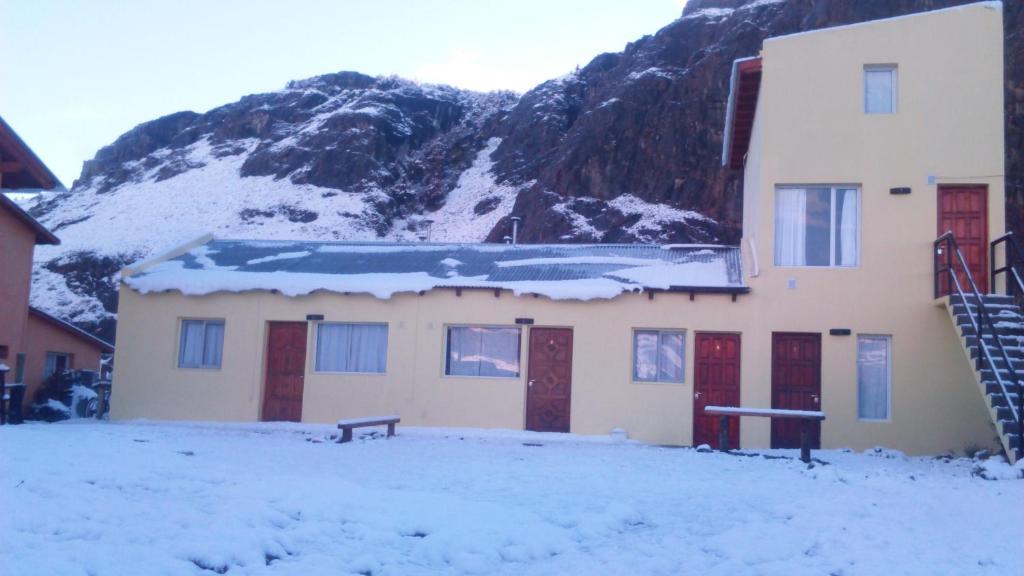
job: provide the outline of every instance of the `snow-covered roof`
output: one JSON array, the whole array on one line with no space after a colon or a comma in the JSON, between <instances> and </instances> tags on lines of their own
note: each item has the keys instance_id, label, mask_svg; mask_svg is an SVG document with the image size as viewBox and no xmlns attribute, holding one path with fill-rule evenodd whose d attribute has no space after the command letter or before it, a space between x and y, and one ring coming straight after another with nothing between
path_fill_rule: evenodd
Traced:
<instances>
[{"instance_id":1,"label":"snow-covered roof","mask_svg":"<svg viewBox=\"0 0 1024 576\"><path fill-rule=\"evenodd\" d=\"M203 295L217 292L276 291L291 297L322 291L342 293L369 293L383 300L401 292L419 292L439 288L477 288L509 290L519 294L537 294L556 299L588 300L614 297L624 292L659 290L671 291L745 293L739 247L712 245L539 245L265 241L212 239L163 261L126 270L124 283L141 293L175 291L188 295Z\"/></svg>"}]
</instances>

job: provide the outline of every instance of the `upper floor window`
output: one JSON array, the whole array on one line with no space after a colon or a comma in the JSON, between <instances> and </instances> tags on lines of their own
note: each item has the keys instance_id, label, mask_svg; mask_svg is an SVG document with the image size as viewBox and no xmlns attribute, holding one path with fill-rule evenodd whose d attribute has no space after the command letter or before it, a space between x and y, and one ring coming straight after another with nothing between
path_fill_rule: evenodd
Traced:
<instances>
[{"instance_id":1,"label":"upper floor window","mask_svg":"<svg viewBox=\"0 0 1024 576\"><path fill-rule=\"evenodd\" d=\"M388 339L388 324L320 323L317 329L316 356L315 365L317 372L382 373L386 371Z\"/></svg>"},{"instance_id":2,"label":"upper floor window","mask_svg":"<svg viewBox=\"0 0 1024 576\"><path fill-rule=\"evenodd\" d=\"M224 320L182 320L179 349L179 358L178 367L183 368L196 368L217 369L221 367L224 332Z\"/></svg>"},{"instance_id":3,"label":"upper floor window","mask_svg":"<svg viewBox=\"0 0 1024 576\"><path fill-rule=\"evenodd\" d=\"M780 187L776 189L774 263L778 266L850 267L857 267L859 260L859 189L854 187L832 186L816 186L812 187Z\"/></svg>"},{"instance_id":4,"label":"upper floor window","mask_svg":"<svg viewBox=\"0 0 1024 576\"><path fill-rule=\"evenodd\" d=\"M866 65L864 69L864 111L868 114L891 114L896 112L897 94L897 67L893 65Z\"/></svg>"}]
</instances>

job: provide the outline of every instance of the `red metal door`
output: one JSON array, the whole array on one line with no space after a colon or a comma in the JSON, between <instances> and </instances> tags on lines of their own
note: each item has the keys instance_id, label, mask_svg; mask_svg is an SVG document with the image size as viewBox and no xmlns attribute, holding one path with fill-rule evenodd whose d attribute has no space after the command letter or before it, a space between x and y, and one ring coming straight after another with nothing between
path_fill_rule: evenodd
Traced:
<instances>
[{"instance_id":1,"label":"red metal door","mask_svg":"<svg viewBox=\"0 0 1024 576\"><path fill-rule=\"evenodd\" d=\"M938 235L952 231L979 291L984 294L988 292L988 264L987 187L983 185L939 185L938 190ZM954 262L954 269L958 270L958 279L964 292L969 292L970 288L966 278L962 273L958 262ZM942 277L940 281L940 294L948 294L948 279Z\"/></svg>"},{"instance_id":2,"label":"red metal door","mask_svg":"<svg viewBox=\"0 0 1024 576\"><path fill-rule=\"evenodd\" d=\"M306 356L307 326L306 322L270 322L268 330L266 373L262 413L262 421L301 421Z\"/></svg>"},{"instance_id":3,"label":"red metal door","mask_svg":"<svg viewBox=\"0 0 1024 576\"><path fill-rule=\"evenodd\" d=\"M740 406L740 334L697 332L695 338L694 397L693 408L694 412L693 445L707 444L715 448L719 448L719 417L704 415L704 407L708 405L719 406ZM729 417L728 440L730 448L739 448L739 417Z\"/></svg>"},{"instance_id":4,"label":"red metal door","mask_svg":"<svg viewBox=\"0 0 1024 576\"><path fill-rule=\"evenodd\" d=\"M535 327L530 330L529 360L526 411L526 429L536 431L570 432L570 420L573 334L572 329Z\"/></svg>"},{"instance_id":5,"label":"red metal door","mask_svg":"<svg viewBox=\"0 0 1024 576\"><path fill-rule=\"evenodd\" d=\"M772 409L821 410L821 335L817 333L772 333ZM772 419L771 448L800 448L800 419ZM809 429L811 448L820 448L820 422L813 422Z\"/></svg>"}]
</instances>

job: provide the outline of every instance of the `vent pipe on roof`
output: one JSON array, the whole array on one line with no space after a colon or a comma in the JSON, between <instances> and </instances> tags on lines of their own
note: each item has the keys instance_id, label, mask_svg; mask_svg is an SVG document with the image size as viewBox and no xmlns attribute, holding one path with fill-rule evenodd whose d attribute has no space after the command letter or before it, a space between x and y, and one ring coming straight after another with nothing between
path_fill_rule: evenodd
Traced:
<instances>
[{"instance_id":1,"label":"vent pipe on roof","mask_svg":"<svg viewBox=\"0 0 1024 576\"><path fill-rule=\"evenodd\" d=\"M503 237L503 239L504 243L508 244L512 244L512 237L507 235Z\"/></svg>"},{"instance_id":2,"label":"vent pipe on roof","mask_svg":"<svg viewBox=\"0 0 1024 576\"><path fill-rule=\"evenodd\" d=\"M523 218L520 217L511 217L512 225L512 230L511 243L514 245L518 243L518 231L519 225Z\"/></svg>"}]
</instances>

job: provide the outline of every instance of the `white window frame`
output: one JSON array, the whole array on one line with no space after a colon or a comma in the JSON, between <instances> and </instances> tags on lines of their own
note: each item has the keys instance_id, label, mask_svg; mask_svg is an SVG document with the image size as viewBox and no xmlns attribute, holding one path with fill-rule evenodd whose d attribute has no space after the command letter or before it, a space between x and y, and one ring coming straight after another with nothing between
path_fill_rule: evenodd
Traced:
<instances>
[{"instance_id":1,"label":"white window frame","mask_svg":"<svg viewBox=\"0 0 1024 576\"><path fill-rule=\"evenodd\" d=\"M683 385L686 383L688 336L686 329L676 328L634 328L631 332L630 348L631 352L630 375L631 381L635 384ZM656 357L659 364L656 368L655 375L655 379L647 380L638 378L636 362L637 362L637 351L636 342L637 334L643 332L656 332L658 336L659 347L662 333L678 333L682 335L682 368L680 380L663 380L658 378L661 372L660 365L661 356L660 351Z\"/></svg>"},{"instance_id":2,"label":"white window frame","mask_svg":"<svg viewBox=\"0 0 1024 576\"><path fill-rule=\"evenodd\" d=\"M179 331L177 341L177 351L175 364L178 369L189 370L220 370L223 364L224 346L224 341L226 337L226 320L219 318L180 318L178 323ZM199 366L183 365L183 348L185 333L184 327L186 322L199 322L203 323L203 348L205 349L206 326L209 324L219 324L223 327L222 332L220 357L221 361L218 365L208 365L204 364Z\"/></svg>"},{"instance_id":3,"label":"white window frame","mask_svg":"<svg viewBox=\"0 0 1024 576\"><path fill-rule=\"evenodd\" d=\"M896 114L898 110L898 96L899 92L898 87L898 66L895 64L866 64L864 67L863 80L863 110L866 115L887 115ZM868 94L868 79L870 72L888 71L891 76L891 109L888 111L869 111Z\"/></svg>"},{"instance_id":4,"label":"white window frame","mask_svg":"<svg viewBox=\"0 0 1024 576\"><path fill-rule=\"evenodd\" d=\"M856 394L857 400L856 404L857 416L857 420L863 422L892 422L892 389L893 385L892 378L893 355L892 336L887 334L858 334L856 344L856 361L857 365L856 374ZM886 418L866 418L861 416L860 397L861 375L861 364L859 360L860 341L863 339L884 339L886 343Z\"/></svg>"},{"instance_id":5,"label":"white window frame","mask_svg":"<svg viewBox=\"0 0 1024 576\"><path fill-rule=\"evenodd\" d=\"M65 357L65 371L73 370L73 359L74 355L70 353L54 351L47 351L45 355L44 368L44 379L50 378L56 371L50 372L50 358L54 358ZM56 364L56 360L54 360L54 364Z\"/></svg>"},{"instance_id":6,"label":"white window frame","mask_svg":"<svg viewBox=\"0 0 1024 576\"><path fill-rule=\"evenodd\" d=\"M862 187L857 184L789 184L775 186L775 194L773 220L773 265L778 268L791 268L846 269L855 269L861 267L862 257L862 219L864 195ZM775 244L778 240L777 233L779 213L779 191L790 189L813 189L816 188L830 188L829 243L829 264L807 264L799 265L787 264L783 265L778 262L777 248ZM835 251L837 230L836 223L837 191L855 189L857 193L856 234L856 249L857 261L853 266L844 266L837 264Z\"/></svg>"},{"instance_id":7,"label":"white window frame","mask_svg":"<svg viewBox=\"0 0 1024 576\"><path fill-rule=\"evenodd\" d=\"M441 374L445 378L476 379L493 379L505 381L522 379L524 373L523 350L523 330L521 325L468 324L448 324L444 326L443 337ZM462 375L449 373L450 356L449 343L450 331L454 328L515 329L518 333L518 344L517 353L518 371L516 375L512 376L484 375Z\"/></svg>"},{"instance_id":8,"label":"white window frame","mask_svg":"<svg viewBox=\"0 0 1024 576\"><path fill-rule=\"evenodd\" d=\"M389 324L385 322L343 322L321 321L317 322L314 339L312 359L313 365L313 372L317 374L352 374L374 376L385 376L388 372L390 340L390 333ZM341 325L364 326L382 326L386 328L385 349L385 366L383 371L379 372L351 371L339 371L321 370L319 367L319 350L320 328L323 325Z\"/></svg>"}]
</instances>

